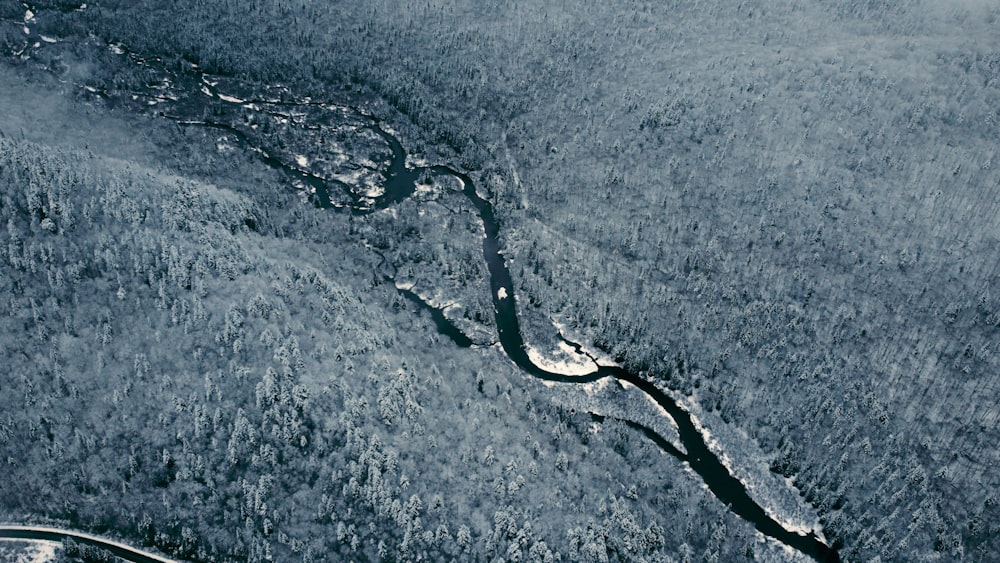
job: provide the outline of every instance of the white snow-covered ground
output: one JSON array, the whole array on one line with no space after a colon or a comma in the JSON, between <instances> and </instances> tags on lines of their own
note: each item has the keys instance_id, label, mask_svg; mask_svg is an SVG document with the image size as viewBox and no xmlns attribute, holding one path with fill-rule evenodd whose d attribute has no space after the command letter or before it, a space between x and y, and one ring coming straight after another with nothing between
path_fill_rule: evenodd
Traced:
<instances>
[{"instance_id":1,"label":"white snow-covered ground","mask_svg":"<svg viewBox=\"0 0 1000 563\"><path fill-rule=\"evenodd\" d=\"M547 371L573 376L587 375L597 371L597 367L588 357L578 354L567 344L560 342L558 351L554 354L547 354L529 345L524 346L529 358L534 364Z\"/></svg>"},{"instance_id":2,"label":"white snow-covered ground","mask_svg":"<svg viewBox=\"0 0 1000 563\"><path fill-rule=\"evenodd\" d=\"M48 563L56 560L59 543L55 542L39 540L25 540L10 538L0 538L0 541L8 541L29 544L22 553L17 553L17 559L13 559L12 563Z\"/></svg>"},{"instance_id":3,"label":"white snow-covered ground","mask_svg":"<svg viewBox=\"0 0 1000 563\"><path fill-rule=\"evenodd\" d=\"M601 351L586 345L581 345L581 348L585 354L594 359L598 365L610 367L619 365L608 355ZM571 329L566 324L556 320L552 320L552 322L562 336L574 342L578 343L584 338L572 333Z\"/></svg>"}]
</instances>

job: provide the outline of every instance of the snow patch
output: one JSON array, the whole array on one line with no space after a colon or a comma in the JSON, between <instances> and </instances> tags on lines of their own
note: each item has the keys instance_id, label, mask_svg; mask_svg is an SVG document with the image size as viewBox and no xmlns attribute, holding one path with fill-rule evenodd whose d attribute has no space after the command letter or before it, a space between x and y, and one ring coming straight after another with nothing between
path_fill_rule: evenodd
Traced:
<instances>
[{"instance_id":1,"label":"snow patch","mask_svg":"<svg viewBox=\"0 0 1000 563\"><path fill-rule=\"evenodd\" d=\"M360 183L363 176L364 172L360 170L355 170L348 173L332 175L333 179L348 185L356 185ZM343 159L339 158L334 164L341 164Z\"/></svg>"},{"instance_id":2,"label":"snow patch","mask_svg":"<svg viewBox=\"0 0 1000 563\"><path fill-rule=\"evenodd\" d=\"M305 156L301 155L297 155L295 159L297 164L301 167L305 168L309 166L309 161Z\"/></svg>"},{"instance_id":3,"label":"snow patch","mask_svg":"<svg viewBox=\"0 0 1000 563\"><path fill-rule=\"evenodd\" d=\"M418 183L414 193L418 195L429 195L435 192L435 187L433 184L429 185L421 183ZM422 208L420 211L421 217L424 213L424 210Z\"/></svg>"},{"instance_id":4,"label":"snow patch","mask_svg":"<svg viewBox=\"0 0 1000 563\"><path fill-rule=\"evenodd\" d=\"M24 21L28 22L35 18L34 17L34 14L30 9L25 12Z\"/></svg>"},{"instance_id":5,"label":"snow patch","mask_svg":"<svg viewBox=\"0 0 1000 563\"><path fill-rule=\"evenodd\" d=\"M201 90L206 96L212 97L213 95L212 93L207 87L203 86L202 85Z\"/></svg>"},{"instance_id":6,"label":"snow patch","mask_svg":"<svg viewBox=\"0 0 1000 563\"><path fill-rule=\"evenodd\" d=\"M501 287L498 291L497 293L498 299L506 299L508 296L506 289L507 288Z\"/></svg>"},{"instance_id":7,"label":"snow patch","mask_svg":"<svg viewBox=\"0 0 1000 563\"><path fill-rule=\"evenodd\" d=\"M541 352L526 344L525 350L531 362L544 370L555 373L571 376L580 376L592 374L598 370L589 359L570 354L566 360L557 360L544 356ZM604 378L599 381L604 381L608 378Z\"/></svg>"},{"instance_id":8,"label":"snow patch","mask_svg":"<svg viewBox=\"0 0 1000 563\"><path fill-rule=\"evenodd\" d=\"M410 155L406 155L406 166L409 168L425 168L430 166L430 164L426 159L414 157Z\"/></svg>"},{"instance_id":9,"label":"snow patch","mask_svg":"<svg viewBox=\"0 0 1000 563\"><path fill-rule=\"evenodd\" d=\"M218 97L222 100L227 102L241 104L246 101L235 97L228 96L223 94L218 94Z\"/></svg>"},{"instance_id":10,"label":"snow patch","mask_svg":"<svg viewBox=\"0 0 1000 563\"><path fill-rule=\"evenodd\" d=\"M57 560L57 544L53 542L38 542L30 560L29 563L45 563Z\"/></svg>"},{"instance_id":11,"label":"snow patch","mask_svg":"<svg viewBox=\"0 0 1000 563\"><path fill-rule=\"evenodd\" d=\"M375 184L369 184L363 194L366 197L373 199L377 198L381 196L386 192L383 186Z\"/></svg>"},{"instance_id":12,"label":"snow patch","mask_svg":"<svg viewBox=\"0 0 1000 563\"><path fill-rule=\"evenodd\" d=\"M109 48L114 54L119 55L123 55L125 52L123 48L120 45L116 44L109 44Z\"/></svg>"},{"instance_id":13,"label":"snow patch","mask_svg":"<svg viewBox=\"0 0 1000 563\"><path fill-rule=\"evenodd\" d=\"M586 394L592 397L597 395L603 391L610 383L612 379L609 375L594 382L581 385Z\"/></svg>"},{"instance_id":14,"label":"snow patch","mask_svg":"<svg viewBox=\"0 0 1000 563\"><path fill-rule=\"evenodd\" d=\"M19 556L16 561L19 563L48 563L56 560L60 543L58 542L43 540L32 540L10 539L4 538L0 541L11 541L24 542L29 544Z\"/></svg>"},{"instance_id":15,"label":"snow patch","mask_svg":"<svg viewBox=\"0 0 1000 563\"><path fill-rule=\"evenodd\" d=\"M50 44L59 42L56 38L54 38L45 35L39 35L40 39L45 42Z\"/></svg>"},{"instance_id":16,"label":"snow patch","mask_svg":"<svg viewBox=\"0 0 1000 563\"><path fill-rule=\"evenodd\" d=\"M82 539L87 540L93 540L101 543L119 548L131 553L143 556L147 559L163 563L176 563L175 561L110 539L82 532L72 531L58 528L39 526L5 525L2 527L8 530L22 531L20 530L29 531L52 532L68 535L77 541ZM53 549L60 544L56 542L41 541L37 543L46 543L52 545ZM37 559L34 561L48 561L54 558L54 551L53 554L46 559Z\"/></svg>"},{"instance_id":17,"label":"snow patch","mask_svg":"<svg viewBox=\"0 0 1000 563\"><path fill-rule=\"evenodd\" d=\"M619 367L619 364L613 360L610 356L601 351L585 345L579 345L582 352L595 361L599 366L610 367ZM565 337L569 335L573 337L569 340L576 342L581 339L576 336L566 324L553 319L552 323L561 335Z\"/></svg>"}]
</instances>

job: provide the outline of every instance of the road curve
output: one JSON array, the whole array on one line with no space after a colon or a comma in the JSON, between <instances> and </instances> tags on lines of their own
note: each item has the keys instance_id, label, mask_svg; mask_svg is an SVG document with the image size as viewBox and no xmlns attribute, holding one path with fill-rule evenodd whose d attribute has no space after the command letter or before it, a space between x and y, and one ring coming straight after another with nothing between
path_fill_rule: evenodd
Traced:
<instances>
[{"instance_id":1,"label":"road curve","mask_svg":"<svg viewBox=\"0 0 1000 563\"><path fill-rule=\"evenodd\" d=\"M109 539L77 531L64 529L40 526L8 525L0 525L0 539L61 542L65 539L70 539L78 543L98 547L107 551L122 559L134 563L176 563L176 561L153 553L129 546Z\"/></svg>"}]
</instances>

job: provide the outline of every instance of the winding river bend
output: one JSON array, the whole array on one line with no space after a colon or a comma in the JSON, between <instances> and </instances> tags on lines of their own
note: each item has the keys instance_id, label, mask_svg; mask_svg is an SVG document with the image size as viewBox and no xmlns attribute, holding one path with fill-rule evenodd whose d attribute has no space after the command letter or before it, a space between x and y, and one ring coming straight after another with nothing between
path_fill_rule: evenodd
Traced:
<instances>
[{"instance_id":1,"label":"winding river bend","mask_svg":"<svg viewBox=\"0 0 1000 563\"><path fill-rule=\"evenodd\" d=\"M475 208L484 228L483 256L488 269L499 342L509 359L523 371L541 380L562 383L588 384L609 377L632 384L664 409L675 422L684 453L653 430L632 421L624 420L625 424L641 432L664 452L687 464L704 482L712 493L736 515L750 523L761 533L820 562L840 562L838 551L824 543L812 532L807 535L788 530L769 515L748 493L745 486L733 476L708 446L689 413L651 382L620 366L595 365L596 370L585 375L570 375L546 370L533 362L527 352L518 319L512 277L501 252L498 223L491 203L477 193L473 179L465 173L444 165L407 167L406 153L397 137L387 131L376 118L354 108L357 114L369 123L365 126L381 138L391 151L391 159L383 174L383 192L374 197L361 197L342 181L324 178L283 161L254 145L250 138L237 127L217 121L187 121L174 117L177 124L211 127L233 134L244 147L257 153L268 166L279 169L312 188L315 205L325 208L335 208L360 216L386 209L405 200L415 192L419 181L430 176L451 176L461 182L463 194ZM397 292L420 308L429 312L439 332L461 347L473 346L473 341L447 319L442 310L435 308L408 289L397 286ZM347 196L351 203L334 205L329 197L333 189ZM384 275L385 281L394 282L393 275ZM602 421L604 417L592 413L595 420ZM294 106L296 102L282 102L286 106ZM301 104L315 106L314 101Z\"/></svg>"},{"instance_id":2,"label":"winding river bend","mask_svg":"<svg viewBox=\"0 0 1000 563\"><path fill-rule=\"evenodd\" d=\"M758 531L818 561L839 562L839 553L812 533L806 535L790 531L773 519L748 493L744 485L733 476L708 446L690 414L651 382L622 367L597 365L595 371L585 375L569 375L547 370L534 363L528 355L518 320L513 283L500 248L498 223L492 204L477 193L473 179L463 172L444 165L407 167L405 151L399 140L373 117L356 108L340 107L349 110L366 123L365 127L382 139L392 152L388 168L383 171L382 192L375 196L362 196L342 181L311 172L257 146L244 129L222 120L189 119L181 115L199 115L200 111L180 111L180 115L159 114L182 126L202 126L223 130L235 136L243 147L254 152L269 166L282 171L312 189L315 204L321 207L341 209L355 215L365 215L388 208L409 198L416 190L418 181L429 176L449 176L461 181L463 194L476 209L485 231L482 250L488 271L499 341L504 352L518 368L536 378L551 382L587 384L609 377L632 384L666 411L676 424L680 441L685 451L681 451L653 430L632 421L622 421L644 434L664 452L687 464L704 482L712 493L736 515L753 525ZM409 290L397 287L398 293L430 313L439 331L460 347L469 347L474 343L438 310ZM197 82L194 88L188 83L188 90L200 88L215 101L239 107L246 103L290 107L327 107L312 101L241 100L218 94L203 74L196 70ZM68 535L64 530L8 530L7 536L28 539L60 540ZM125 548L115 554L133 562L164 561L160 558ZM119 101L138 110L140 106L113 95L104 95L110 101ZM80 540L110 549L110 544L94 537ZM334 203L330 196L333 191L346 196L348 203ZM186 82L175 73L159 68L160 73L181 83ZM134 53L126 53L139 65L150 66ZM137 93L140 98L149 99L149 94ZM386 281L394 281L391 275L384 275ZM199 110L204 101L192 106ZM604 420L600 415L591 415L597 420ZM125 52L116 46L118 54Z\"/></svg>"},{"instance_id":3,"label":"winding river bend","mask_svg":"<svg viewBox=\"0 0 1000 563\"><path fill-rule=\"evenodd\" d=\"M174 563L173 560L108 539L77 531L41 526L0 525L0 540L7 539L14 540L52 542L60 542L68 540L81 544L100 548L124 560L134 563Z\"/></svg>"},{"instance_id":4,"label":"winding river bend","mask_svg":"<svg viewBox=\"0 0 1000 563\"><path fill-rule=\"evenodd\" d=\"M475 207L482 221L486 236L483 241L483 254L490 276L490 284L500 344L507 355L521 370L543 380L564 383L590 383L609 377L632 384L665 409L677 425L680 441L687 453L679 451L652 430L633 423L626 423L640 430L649 437L665 452L683 461L702 478L713 494L735 514L754 525L758 531L819 561L828 562L840 561L838 552L822 542L813 534L805 535L789 531L768 515L764 509L751 498L743 484L733 476L710 449L688 413L671 398L652 383L619 366L597 366L596 371L586 375L575 376L549 371L532 362L526 350L517 315L512 278L500 251L499 227L491 204L477 194L473 180L468 175L444 166L405 168L405 152L396 138L378 128L378 133L387 141L393 153L392 164L386 176L386 193L384 198L376 201L376 209L391 205L414 191L415 180L426 172L454 176L462 182L464 194ZM460 345L467 345L468 339L455 327L446 325L447 320L442 316L434 319L440 331Z\"/></svg>"}]
</instances>

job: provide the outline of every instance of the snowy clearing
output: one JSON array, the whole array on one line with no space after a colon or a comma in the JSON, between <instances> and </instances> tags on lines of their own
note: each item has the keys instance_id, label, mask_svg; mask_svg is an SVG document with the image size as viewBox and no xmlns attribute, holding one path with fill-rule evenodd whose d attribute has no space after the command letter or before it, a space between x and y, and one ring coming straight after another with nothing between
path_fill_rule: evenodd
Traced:
<instances>
[{"instance_id":1,"label":"snowy clearing","mask_svg":"<svg viewBox=\"0 0 1000 563\"><path fill-rule=\"evenodd\" d=\"M588 375L597 371L597 367L587 358L576 355L570 347L563 344L560 350L563 354L563 359L553 359L546 356L538 350L528 345L525 345L525 350L532 363L547 371L572 376L577 376Z\"/></svg>"}]
</instances>

